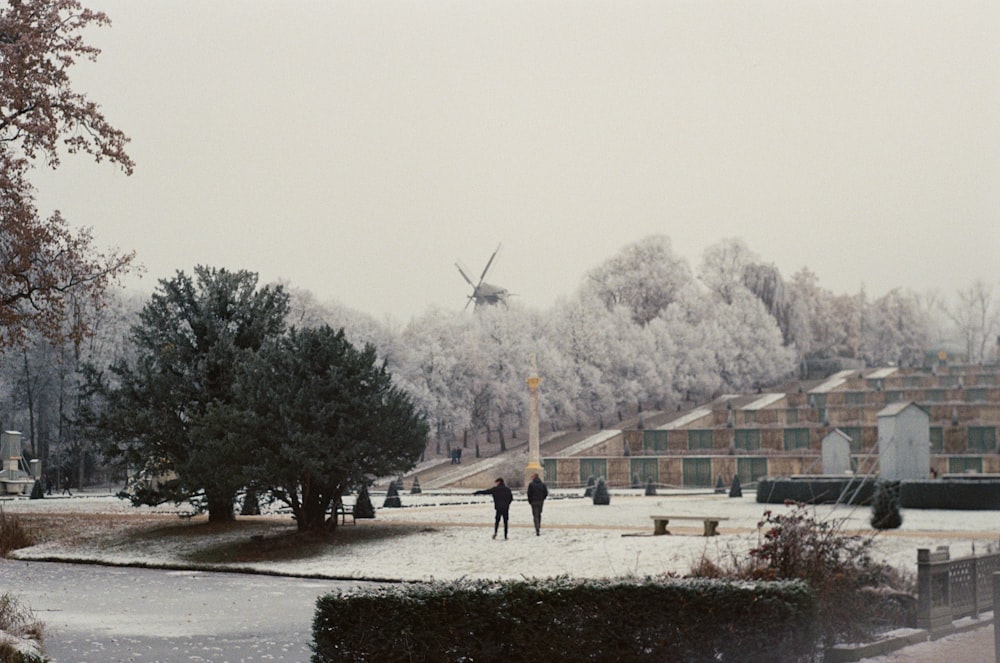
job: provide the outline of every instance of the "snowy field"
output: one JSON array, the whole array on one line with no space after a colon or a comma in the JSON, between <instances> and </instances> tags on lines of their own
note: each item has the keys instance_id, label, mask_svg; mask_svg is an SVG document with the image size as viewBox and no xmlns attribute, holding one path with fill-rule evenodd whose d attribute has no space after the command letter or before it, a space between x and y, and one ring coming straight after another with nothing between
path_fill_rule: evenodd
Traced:
<instances>
[{"instance_id":1,"label":"snowy field","mask_svg":"<svg viewBox=\"0 0 1000 663\"><path fill-rule=\"evenodd\" d=\"M545 505L541 536L534 536L529 507L522 493L515 493L509 540L493 539L493 508L488 497L472 496L470 491L445 491L401 496L403 508L380 508L383 496L373 494L377 518L343 526L343 545L333 545L311 556L279 561L240 562L236 568L260 572L318 577L416 580L470 578L524 578L566 575L577 577L608 577L686 572L703 554L717 560L741 556L758 542L757 525L766 509L779 513L789 507L756 503L751 490L743 498L679 491L647 497L640 491L612 491L611 505L594 505L578 491L554 491ZM948 545L953 557L997 549L1000 544L1000 520L994 511L904 510L901 529L874 534L869 525L870 507L810 506L817 519L840 523L846 533L875 537L876 555L904 571L916 573L917 549ZM71 559L122 564L183 566L192 547L246 537L246 532L222 533L211 540L197 537L174 537L169 545L137 542L109 547L86 541L52 542L16 552L18 559ZM164 523L176 528L197 527L200 519L182 520L171 515L177 508L137 509L110 495L0 500L0 506L6 513L81 513L164 514ZM671 536L651 536L653 514L725 517L719 527L720 537L704 538L700 522L680 521L670 524ZM290 516L277 514L259 517L277 532L291 525Z\"/></svg>"}]
</instances>

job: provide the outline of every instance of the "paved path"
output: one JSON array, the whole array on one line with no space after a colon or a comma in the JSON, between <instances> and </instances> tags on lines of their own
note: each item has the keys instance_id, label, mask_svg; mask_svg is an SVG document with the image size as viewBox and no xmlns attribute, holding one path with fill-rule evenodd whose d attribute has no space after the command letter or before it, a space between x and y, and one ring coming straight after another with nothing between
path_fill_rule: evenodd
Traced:
<instances>
[{"instance_id":1,"label":"paved path","mask_svg":"<svg viewBox=\"0 0 1000 663\"><path fill-rule=\"evenodd\" d=\"M311 627L316 598L331 591L369 583L255 575L162 570L0 560L0 587L22 599L45 625L45 651L54 663L173 663L178 661L224 663L271 661L299 663L310 659Z\"/></svg>"},{"instance_id":2,"label":"paved path","mask_svg":"<svg viewBox=\"0 0 1000 663\"><path fill-rule=\"evenodd\" d=\"M994 628L988 625L936 640L906 647L888 655L864 659L864 663L989 663L1000 662L1000 658L996 657L994 649Z\"/></svg>"}]
</instances>

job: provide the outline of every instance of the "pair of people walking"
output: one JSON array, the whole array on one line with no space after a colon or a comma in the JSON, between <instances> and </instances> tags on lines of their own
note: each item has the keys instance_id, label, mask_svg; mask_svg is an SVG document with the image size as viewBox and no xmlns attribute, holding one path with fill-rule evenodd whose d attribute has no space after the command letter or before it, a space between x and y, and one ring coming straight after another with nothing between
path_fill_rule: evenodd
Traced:
<instances>
[{"instance_id":1,"label":"pair of people walking","mask_svg":"<svg viewBox=\"0 0 1000 663\"><path fill-rule=\"evenodd\" d=\"M475 492L476 495L491 495L494 502L495 511L494 540L498 535L500 522L503 521L504 531L504 539L508 539L509 507L513 500L512 491L505 484L503 478L497 478L493 487ZM548 494L547 488L536 472L532 477L527 489L527 496L532 512L536 536L540 535L541 516L544 501Z\"/></svg>"}]
</instances>

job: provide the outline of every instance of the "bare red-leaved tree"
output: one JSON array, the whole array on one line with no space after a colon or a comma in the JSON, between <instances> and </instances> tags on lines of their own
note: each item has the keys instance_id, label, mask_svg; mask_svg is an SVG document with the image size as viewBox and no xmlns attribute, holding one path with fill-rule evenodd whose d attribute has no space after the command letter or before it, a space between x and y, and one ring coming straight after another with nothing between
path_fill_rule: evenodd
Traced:
<instances>
[{"instance_id":1,"label":"bare red-leaved tree","mask_svg":"<svg viewBox=\"0 0 1000 663\"><path fill-rule=\"evenodd\" d=\"M26 176L37 161L56 169L61 151L90 153L97 161L110 160L130 175L135 164L124 150L129 138L109 124L96 104L72 89L68 72L79 58L94 60L100 51L84 42L81 34L88 25L108 25L107 15L83 8L78 0L9 0L0 9L0 350L17 345L36 332L54 340L68 337L79 340L88 332L84 302L99 305L108 289L129 268L134 254L102 253L95 249L89 229L72 230L58 212L46 218L40 217L34 203L34 190Z\"/></svg>"}]
</instances>

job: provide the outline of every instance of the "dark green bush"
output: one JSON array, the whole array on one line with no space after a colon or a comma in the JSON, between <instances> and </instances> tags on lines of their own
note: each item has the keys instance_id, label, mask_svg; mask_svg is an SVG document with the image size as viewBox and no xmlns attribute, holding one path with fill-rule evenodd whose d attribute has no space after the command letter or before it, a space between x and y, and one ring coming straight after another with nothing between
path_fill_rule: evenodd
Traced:
<instances>
[{"instance_id":1,"label":"dark green bush","mask_svg":"<svg viewBox=\"0 0 1000 663\"><path fill-rule=\"evenodd\" d=\"M796 661L810 658L815 650L814 630L817 616L814 596L804 583L730 582L660 578L576 581L564 577L549 580L501 582L473 581L391 586L369 591L357 590L321 596L313 623L314 663L400 660L425 661L655 661L671 663Z\"/></svg>"}]
</instances>

